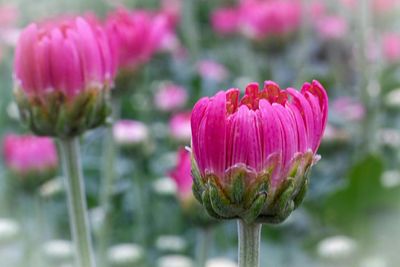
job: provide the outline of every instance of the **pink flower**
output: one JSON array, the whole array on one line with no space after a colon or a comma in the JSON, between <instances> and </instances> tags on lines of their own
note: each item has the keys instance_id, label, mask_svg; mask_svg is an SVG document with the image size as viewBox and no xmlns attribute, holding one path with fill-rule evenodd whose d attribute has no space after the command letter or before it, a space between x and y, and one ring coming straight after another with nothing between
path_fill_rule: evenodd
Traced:
<instances>
[{"instance_id":1,"label":"pink flower","mask_svg":"<svg viewBox=\"0 0 400 267\"><path fill-rule=\"evenodd\" d=\"M124 145L134 145L139 144L145 142L148 138L149 132L147 126L143 123L138 121L130 120L120 120L115 123L113 127L113 133L114 139L117 144Z\"/></svg>"},{"instance_id":2,"label":"pink flower","mask_svg":"<svg viewBox=\"0 0 400 267\"><path fill-rule=\"evenodd\" d=\"M14 77L15 81L14 94L19 107L22 120L28 125L35 134L40 135L63 137L70 137L79 135L85 131L102 125L105 121L109 112L108 94L112 85L116 69L116 60L107 35L93 17L89 19L66 17L40 24L31 24L23 30L18 42L14 62Z\"/></svg>"},{"instance_id":3,"label":"pink flower","mask_svg":"<svg viewBox=\"0 0 400 267\"><path fill-rule=\"evenodd\" d=\"M207 79L216 81L220 82L226 79L228 75L228 72L226 68L221 64L215 61L211 60L201 60L197 65L197 70L199 74L203 79Z\"/></svg>"},{"instance_id":4,"label":"pink flower","mask_svg":"<svg viewBox=\"0 0 400 267\"><path fill-rule=\"evenodd\" d=\"M199 100L193 108L191 120L192 132L192 151L195 163L191 166L194 180L193 193L213 217L226 219L241 218L249 223L258 222L277 223L283 221L301 202L304 197L308 183L307 172L319 158L316 153L321 141L327 121L328 99L326 92L319 82L305 83L300 92L290 88L282 91L277 84L268 80L260 93L258 84L252 83L247 86L244 97L239 101L239 89L231 89L225 92L221 91L211 98L206 97Z\"/></svg>"},{"instance_id":5,"label":"pink flower","mask_svg":"<svg viewBox=\"0 0 400 267\"><path fill-rule=\"evenodd\" d=\"M178 85L171 83L163 83L159 88L154 97L154 101L155 105L159 110L164 111L171 111L176 110L182 108L186 104L188 97L187 91L182 87Z\"/></svg>"},{"instance_id":6,"label":"pink flower","mask_svg":"<svg viewBox=\"0 0 400 267\"><path fill-rule=\"evenodd\" d=\"M246 36L259 40L271 36L283 36L291 33L297 30L301 25L301 5L299 1L277 0L270 0L268 1L243 1L240 6L240 22L242 30Z\"/></svg>"},{"instance_id":7,"label":"pink flower","mask_svg":"<svg viewBox=\"0 0 400 267\"><path fill-rule=\"evenodd\" d=\"M392 33L388 33L383 36L383 55L387 61L391 62L391 63L400 61L400 34Z\"/></svg>"},{"instance_id":8,"label":"pink flower","mask_svg":"<svg viewBox=\"0 0 400 267\"><path fill-rule=\"evenodd\" d=\"M320 19L316 22L316 29L319 34L321 38L328 40L336 39L340 39L344 37L346 34L348 30L348 24L345 18L338 16L327 16Z\"/></svg>"},{"instance_id":9,"label":"pink flower","mask_svg":"<svg viewBox=\"0 0 400 267\"><path fill-rule=\"evenodd\" d=\"M193 183L191 173L191 166L190 153L182 148L178 150L177 157L177 164L175 168L168 174L175 182L177 186L179 198L181 201L185 201L193 197L192 190L192 185Z\"/></svg>"},{"instance_id":10,"label":"pink flower","mask_svg":"<svg viewBox=\"0 0 400 267\"><path fill-rule=\"evenodd\" d=\"M19 12L16 6L9 4L4 4L0 6L0 27L1 29L8 28L12 28L16 26L17 20L19 16Z\"/></svg>"},{"instance_id":11,"label":"pink flower","mask_svg":"<svg viewBox=\"0 0 400 267\"><path fill-rule=\"evenodd\" d=\"M171 37L171 32L170 25L166 16L162 14L153 13L149 11L141 10L130 11L126 9L121 8L109 14L106 24L107 32L116 50L118 57L118 66L121 68L133 69L140 65L149 61L152 56L163 46L167 39Z\"/></svg>"},{"instance_id":12,"label":"pink flower","mask_svg":"<svg viewBox=\"0 0 400 267\"><path fill-rule=\"evenodd\" d=\"M171 135L174 139L179 140L177 141L189 142L191 137L191 125L190 121L191 115L190 111L185 113L180 113L173 115L169 123L169 127Z\"/></svg>"},{"instance_id":13,"label":"pink flower","mask_svg":"<svg viewBox=\"0 0 400 267\"><path fill-rule=\"evenodd\" d=\"M161 12L165 14L167 16L169 23L172 27L174 27L179 23L181 16L181 11L183 3L183 0L161 0Z\"/></svg>"},{"instance_id":14,"label":"pink flower","mask_svg":"<svg viewBox=\"0 0 400 267\"><path fill-rule=\"evenodd\" d=\"M45 137L37 137L29 135L22 135L8 134L3 140L3 152L5 160L5 165L18 175L39 174L43 174L51 171L57 168L58 164L58 157L56 149L52 139Z\"/></svg>"},{"instance_id":15,"label":"pink flower","mask_svg":"<svg viewBox=\"0 0 400 267\"><path fill-rule=\"evenodd\" d=\"M305 83L300 93L293 89L281 90L277 84L267 80L261 93L257 84L253 83L247 86L245 95L239 103L239 89L231 89L226 92L221 91L211 98L206 97L199 100L193 109L191 118L192 132L192 146L195 159L202 175L212 173L219 177L224 177L227 171L231 168L242 165L256 173L262 172L269 168L271 157L278 156L280 163L272 181L275 187L283 181L297 154L303 154L310 151L315 154L321 141L327 118L327 95L322 86L316 80L311 84Z\"/></svg>"},{"instance_id":16,"label":"pink flower","mask_svg":"<svg viewBox=\"0 0 400 267\"><path fill-rule=\"evenodd\" d=\"M362 120L365 116L366 111L364 105L360 102L350 97L340 97L336 99L332 102L332 107L335 113L336 113L342 118L348 121L358 121Z\"/></svg>"},{"instance_id":17,"label":"pink flower","mask_svg":"<svg viewBox=\"0 0 400 267\"><path fill-rule=\"evenodd\" d=\"M239 22L239 10L236 8L221 8L213 12L211 20L214 31L220 34L230 34L235 32L238 30Z\"/></svg>"},{"instance_id":18,"label":"pink flower","mask_svg":"<svg viewBox=\"0 0 400 267\"><path fill-rule=\"evenodd\" d=\"M14 66L14 74L17 86L29 95L41 96L55 91L59 91L70 98L77 96L86 89L95 87L100 88L107 84L111 84L115 71L115 63L111 51L107 37L102 29L97 25L90 24L82 18L77 18L54 23L50 23L39 26L36 24L30 24L21 34L16 50Z\"/></svg>"},{"instance_id":19,"label":"pink flower","mask_svg":"<svg viewBox=\"0 0 400 267\"><path fill-rule=\"evenodd\" d=\"M328 104L327 94L319 82L305 83L300 92L290 88L282 91L277 84L268 80L260 93L258 84L252 83L247 86L244 97L239 101L239 89L218 92L214 97L200 99L193 108L191 120L192 132L192 151L196 164L192 169L195 183L194 193L207 209L211 216L226 218L235 218L239 217L251 222L258 218L270 222L280 221L287 217L293 209L299 205L304 195L307 182L306 172L318 159L316 153L321 141L327 120ZM290 199L280 194L285 190ZM275 207L270 203L278 203L280 208Z\"/></svg>"}]
</instances>

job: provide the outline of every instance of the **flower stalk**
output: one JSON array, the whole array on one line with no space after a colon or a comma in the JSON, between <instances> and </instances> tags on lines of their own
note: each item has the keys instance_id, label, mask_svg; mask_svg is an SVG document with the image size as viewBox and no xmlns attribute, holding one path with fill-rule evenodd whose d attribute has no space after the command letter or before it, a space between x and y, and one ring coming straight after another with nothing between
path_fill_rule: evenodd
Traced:
<instances>
[{"instance_id":1,"label":"flower stalk","mask_svg":"<svg viewBox=\"0 0 400 267\"><path fill-rule=\"evenodd\" d=\"M203 227L198 229L198 237L196 257L196 266L199 267L205 267L208 256L208 253L210 248L212 237L212 229Z\"/></svg>"},{"instance_id":2,"label":"flower stalk","mask_svg":"<svg viewBox=\"0 0 400 267\"><path fill-rule=\"evenodd\" d=\"M76 259L78 267L95 267L92 242L91 238L87 212L87 208L82 170L79 149L79 141L77 137L66 139L61 139L60 143L64 170L64 180L67 193L70 224L72 237L75 247Z\"/></svg>"},{"instance_id":3,"label":"flower stalk","mask_svg":"<svg viewBox=\"0 0 400 267\"><path fill-rule=\"evenodd\" d=\"M260 244L261 232L262 224L254 223L248 224L242 220L238 220L239 249L239 267L260 267L260 256L259 258Z\"/></svg>"}]
</instances>

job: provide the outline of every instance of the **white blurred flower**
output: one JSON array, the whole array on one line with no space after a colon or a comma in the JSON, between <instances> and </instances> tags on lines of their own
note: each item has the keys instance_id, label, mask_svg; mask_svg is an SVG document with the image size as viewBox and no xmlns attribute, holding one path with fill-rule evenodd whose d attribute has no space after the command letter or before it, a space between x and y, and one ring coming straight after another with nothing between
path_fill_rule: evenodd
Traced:
<instances>
[{"instance_id":1,"label":"white blurred flower","mask_svg":"<svg viewBox=\"0 0 400 267\"><path fill-rule=\"evenodd\" d=\"M154 191L158 194L164 196L175 196L177 190L176 186L174 182L171 178L167 177L162 177L153 182L152 186Z\"/></svg>"},{"instance_id":2,"label":"white blurred flower","mask_svg":"<svg viewBox=\"0 0 400 267\"><path fill-rule=\"evenodd\" d=\"M400 134L399 130L391 128L384 128L378 130L377 133L378 142L382 145L385 145L391 147L396 148L400 147Z\"/></svg>"},{"instance_id":3,"label":"white blurred flower","mask_svg":"<svg viewBox=\"0 0 400 267\"><path fill-rule=\"evenodd\" d=\"M51 261L62 262L72 260L73 256L73 245L71 241L65 240L51 240L43 244L42 250L44 255L47 259Z\"/></svg>"},{"instance_id":4,"label":"white blurred flower","mask_svg":"<svg viewBox=\"0 0 400 267\"><path fill-rule=\"evenodd\" d=\"M101 228L104 222L106 216L106 212L104 208L100 206L90 210L89 215L90 221L94 231L99 231Z\"/></svg>"},{"instance_id":5,"label":"white blurred flower","mask_svg":"<svg viewBox=\"0 0 400 267\"><path fill-rule=\"evenodd\" d=\"M11 219L4 218L0 218L0 244L4 244L12 241L16 239L20 233L20 229L19 224L15 221Z\"/></svg>"},{"instance_id":6,"label":"white blurred flower","mask_svg":"<svg viewBox=\"0 0 400 267\"><path fill-rule=\"evenodd\" d=\"M180 255L169 255L161 257L157 261L157 267L192 267L194 266L194 262L188 257Z\"/></svg>"},{"instance_id":7,"label":"white blurred flower","mask_svg":"<svg viewBox=\"0 0 400 267\"><path fill-rule=\"evenodd\" d=\"M7 115L12 119L16 121L18 121L20 120L20 116L18 107L16 103L16 102L13 101L9 103L6 109Z\"/></svg>"},{"instance_id":8,"label":"white blurred flower","mask_svg":"<svg viewBox=\"0 0 400 267\"><path fill-rule=\"evenodd\" d=\"M317 249L318 254L323 258L330 259L341 259L346 258L355 253L357 249L357 245L356 241L346 236L334 236L326 238L319 242Z\"/></svg>"},{"instance_id":9,"label":"white blurred flower","mask_svg":"<svg viewBox=\"0 0 400 267\"><path fill-rule=\"evenodd\" d=\"M387 94L386 93L385 101L386 105L390 107L400 107L400 88L398 89L392 90L392 91Z\"/></svg>"},{"instance_id":10,"label":"white blurred flower","mask_svg":"<svg viewBox=\"0 0 400 267\"><path fill-rule=\"evenodd\" d=\"M390 188L395 187L400 185L400 172L396 170L388 170L383 173L381 177L381 183L383 187Z\"/></svg>"},{"instance_id":11,"label":"white blurred flower","mask_svg":"<svg viewBox=\"0 0 400 267\"><path fill-rule=\"evenodd\" d=\"M143 123L138 121L130 120L120 120L115 123L113 127L113 135L115 140L117 144L124 145L134 145L139 144L145 142L148 138L149 134L148 127Z\"/></svg>"},{"instance_id":12,"label":"white blurred flower","mask_svg":"<svg viewBox=\"0 0 400 267\"><path fill-rule=\"evenodd\" d=\"M156 241L156 248L161 251L165 251L177 253L182 252L186 249L187 245L185 240L181 237L180 236L168 235L165 235L158 237Z\"/></svg>"},{"instance_id":13,"label":"white blurred flower","mask_svg":"<svg viewBox=\"0 0 400 267\"><path fill-rule=\"evenodd\" d=\"M362 260L361 261L359 266L362 267L387 267L389 266L386 260L382 257L369 257Z\"/></svg>"},{"instance_id":14,"label":"white blurred flower","mask_svg":"<svg viewBox=\"0 0 400 267\"><path fill-rule=\"evenodd\" d=\"M130 264L134 265L140 262L144 259L144 252L141 246L134 244L119 244L110 248L108 252L108 258L110 262L113 266L116 266Z\"/></svg>"},{"instance_id":15,"label":"white blurred flower","mask_svg":"<svg viewBox=\"0 0 400 267\"><path fill-rule=\"evenodd\" d=\"M237 267L238 265L237 263L227 258L212 258L214 259L209 259L206 263L206 267Z\"/></svg>"},{"instance_id":16,"label":"white blurred flower","mask_svg":"<svg viewBox=\"0 0 400 267\"><path fill-rule=\"evenodd\" d=\"M42 197L47 198L49 198L53 196L58 194L63 191L63 187L61 179L63 178L61 177L56 177L44 183L39 189L39 193Z\"/></svg>"}]
</instances>

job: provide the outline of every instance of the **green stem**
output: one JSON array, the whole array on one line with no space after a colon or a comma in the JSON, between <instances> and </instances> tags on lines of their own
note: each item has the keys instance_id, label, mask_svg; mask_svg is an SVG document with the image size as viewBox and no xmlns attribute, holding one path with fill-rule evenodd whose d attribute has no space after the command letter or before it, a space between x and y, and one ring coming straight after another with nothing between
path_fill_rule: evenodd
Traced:
<instances>
[{"instance_id":1,"label":"green stem","mask_svg":"<svg viewBox=\"0 0 400 267\"><path fill-rule=\"evenodd\" d=\"M102 223L99 235L99 260L102 266L107 266L107 249L109 245L112 222L111 217L113 184L116 178L115 171L115 166L116 148L114 142L112 130L112 126L107 127L103 145L104 152L103 165L104 167L102 171L103 176L102 179L102 186L100 200L100 206L104 209L105 215L103 223Z\"/></svg>"},{"instance_id":2,"label":"green stem","mask_svg":"<svg viewBox=\"0 0 400 267\"><path fill-rule=\"evenodd\" d=\"M239 220L238 223L239 245L239 267L260 267L259 258L261 232L262 224L248 224L241 220Z\"/></svg>"},{"instance_id":3,"label":"green stem","mask_svg":"<svg viewBox=\"0 0 400 267\"><path fill-rule=\"evenodd\" d=\"M79 141L77 137L69 139L62 139L60 140L64 172L64 179L67 193L70 222L72 237L75 246L76 260L79 267L95 267L95 262L94 260L92 242L89 227L83 177L79 149Z\"/></svg>"},{"instance_id":4,"label":"green stem","mask_svg":"<svg viewBox=\"0 0 400 267\"><path fill-rule=\"evenodd\" d=\"M208 256L208 254L210 247L212 233L210 228L200 228L198 231L198 235L196 259L197 267L205 267Z\"/></svg>"}]
</instances>

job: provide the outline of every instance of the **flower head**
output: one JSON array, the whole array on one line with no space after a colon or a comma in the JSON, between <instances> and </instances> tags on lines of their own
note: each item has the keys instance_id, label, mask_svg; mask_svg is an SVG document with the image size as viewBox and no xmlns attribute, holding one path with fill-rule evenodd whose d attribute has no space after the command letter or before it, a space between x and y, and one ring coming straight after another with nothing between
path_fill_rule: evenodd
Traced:
<instances>
[{"instance_id":1,"label":"flower head","mask_svg":"<svg viewBox=\"0 0 400 267\"><path fill-rule=\"evenodd\" d=\"M239 101L239 89L231 89L227 91L221 91L211 98L206 97L199 100L193 108L191 120L192 136L193 171L195 180L194 193L213 216L224 218L234 218L239 217L251 221L258 218L268 222L280 221L288 216L293 209L300 203L304 195L307 183L307 174L310 168L318 159L316 155L326 125L328 108L328 100L326 92L319 82L305 83L300 92L290 88L282 91L275 82L267 81L260 92L258 84L252 83L247 86L244 97ZM282 202L286 203L283 208L274 205ZM223 208L222 201L227 207Z\"/></svg>"},{"instance_id":2,"label":"flower head","mask_svg":"<svg viewBox=\"0 0 400 267\"><path fill-rule=\"evenodd\" d=\"M6 166L20 178L30 176L30 175L42 178L46 178L55 171L58 165L58 156L57 151L52 139L45 137L37 137L29 135L22 135L8 134L3 140L3 153Z\"/></svg>"},{"instance_id":3,"label":"flower head","mask_svg":"<svg viewBox=\"0 0 400 267\"><path fill-rule=\"evenodd\" d=\"M116 50L118 64L119 68L126 69L134 69L146 62L152 57L154 53L161 49L164 41L171 36L171 23L169 23L167 15L159 14L144 10L138 10L132 11L121 8L109 14L106 23L106 28L108 35L112 42L113 46Z\"/></svg>"},{"instance_id":4,"label":"flower head","mask_svg":"<svg viewBox=\"0 0 400 267\"><path fill-rule=\"evenodd\" d=\"M107 36L100 26L94 23L78 17L40 24L31 24L23 30L17 45L14 65L15 89L15 95L20 108L22 118L37 135L68 136L80 134L85 130L93 128L103 123L108 112L105 97L113 81L115 70L115 60Z\"/></svg>"}]
</instances>

